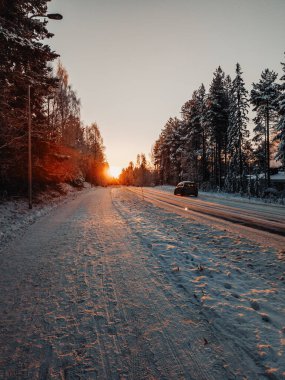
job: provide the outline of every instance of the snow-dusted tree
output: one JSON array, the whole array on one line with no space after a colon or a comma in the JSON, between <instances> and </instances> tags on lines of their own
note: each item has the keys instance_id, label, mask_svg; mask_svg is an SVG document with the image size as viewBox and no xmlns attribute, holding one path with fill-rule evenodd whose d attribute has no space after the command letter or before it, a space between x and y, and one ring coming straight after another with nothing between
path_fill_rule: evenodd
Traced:
<instances>
[{"instance_id":1,"label":"snow-dusted tree","mask_svg":"<svg viewBox=\"0 0 285 380\"><path fill-rule=\"evenodd\" d=\"M128 167L123 169L119 177L119 181L121 184L129 186L129 185L133 185L135 184L134 173L134 167L135 169L133 162L131 161L128 166Z\"/></svg>"},{"instance_id":2,"label":"snow-dusted tree","mask_svg":"<svg viewBox=\"0 0 285 380\"><path fill-rule=\"evenodd\" d=\"M25 158L27 146L27 108L28 88L31 84L33 138L42 140L45 136L47 124L44 103L45 98L51 88L55 86L55 80L50 76L51 70L49 65L57 56L44 41L53 36L46 28L47 22L44 18L37 18L32 16L47 14L47 0L1 0L0 5L0 131L0 147L1 155L5 156L5 170L0 172L0 185L3 180L7 184L5 177L15 178L14 174L26 173L26 162Z\"/></svg>"},{"instance_id":3,"label":"snow-dusted tree","mask_svg":"<svg viewBox=\"0 0 285 380\"><path fill-rule=\"evenodd\" d=\"M145 154L142 153L137 155L137 161L135 166L131 161L128 167L123 169L119 177L119 182L124 185L143 186L149 186L153 183L154 177L153 170L149 165L146 159Z\"/></svg>"},{"instance_id":4,"label":"snow-dusted tree","mask_svg":"<svg viewBox=\"0 0 285 380\"><path fill-rule=\"evenodd\" d=\"M134 185L139 186L146 186L150 184L151 180L151 173L149 169L148 170L148 166L145 154L142 153L137 155L137 161L136 166L134 169L134 176L133 174L134 180Z\"/></svg>"},{"instance_id":5,"label":"snow-dusted tree","mask_svg":"<svg viewBox=\"0 0 285 380\"><path fill-rule=\"evenodd\" d=\"M181 122L175 117L168 120L161 133L155 145L154 150L154 163L158 168L160 175L160 179L161 183L175 183L179 179L179 175L181 171L181 156L179 148L180 144L180 132Z\"/></svg>"},{"instance_id":6,"label":"snow-dusted tree","mask_svg":"<svg viewBox=\"0 0 285 380\"><path fill-rule=\"evenodd\" d=\"M203 144L203 139L204 131L202 121L202 115L204 104L205 91L204 86L199 89L201 92L194 91L191 99L184 104L181 109L181 112L183 120L184 129L182 134L183 138L181 140L185 142L181 148L180 148L186 158L188 179L196 180L197 181L202 180L203 172L201 162L205 162L203 159L203 154L205 151L205 147Z\"/></svg>"},{"instance_id":7,"label":"snow-dusted tree","mask_svg":"<svg viewBox=\"0 0 285 380\"><path fill-rule=\"evenodd\" d=\"M281 63L283 72L284 72L284 75L280 78L283 82L280 86L280 94L278 98L278 108L279 118L277 126L277 134L276 138L280 141L279 142L278 150L276 158L281 160L284 166L285 166L285 63Z\"/></svg>"},{"instance_id":8,"label":"snow-dusted tree","mask_svg":"<svg viewBox=\"0 0 285 380\"><path fill-rule=\"evenodd\" d=\"M62 144L77 148L82 146L82 141L83 133L80 118L80 102L75 91L69 83L69 79L67 71L59 61L58 63L56 74L57 82L58 83L57 88L53 91L52 96L49 96L48 103L48 122L50 130L56 141Z\"/></svg>"},{"instance_id":9,"label":"snow-dusted tree","mask_svg":"<svg viewBox=\"0 0 285 380\"><path fill-rule=\"evenodd\" d=\"M277 114L277 99L279 95L279 87L276 81L278 75L273 71L268 70L270 69L265 69L261 74L261 78L258 83L253 83L253 88L251 91L251 98L250 100L254 107L253 111L256 111L257 115L254 121L256 125L255 132L261 137L262 132L264 135L265 149L264 153L265 161L265 175L267 186L270 186L270 142L271 138L270 131L270 123L275 123Z\"/></svg>"},{"instance_id":10,"label":"snow-dusted tree","mask_svg":"<svg viewBox=\"0 0 285 380\"><path fill-rule=\"evenodd\" d=\"M238 177L238 191L242 191L242 179L244 172L244 165L242 151L243 144L249 135L247 128L248 117L247 116L249 105L248 94L242 76L242 72L239 63L236 64L236 76L233 81L230 92L229 105L229 117L228 140L228 151L230 155L230 161L228 176L228 182L230 185L231 189L233 189L233 180L236 184L236 180Z\"/></svg>"},{"instance_id":11,"label":"snow-dusted tree","mask_svg":"<svg viewBox=\"0 0 285 380\"><path fill-rule=\"evenodd\" d=\"M225 178L227 174L228 162L228 142L229 136L228 138L229 122L229 116L230 111L229 109L231 101L231 97L232 83L231 76L227 75L224 82L225 94L226 99L225 106L227 107L225 110L227 114L226 120L227 122L227 126L225 131L225 135L224 154L224 172Z\"/></svg>"},{"instance_id":12,"label":"snow-dusted tree","mask_svg":"<svg viewBox=\"0 0 285 380\"><path fill-rule=\"evenodd\" d=\"M88 152L91 153L95 160L101 163L105 161L105 153L104 155L105 148L103 143L103 139L100 132L98 125L96 123L92 123L90 126L86 126L85 131L85 143L88 149Z\"/></svg>"},{"instance_id":13,"label":"snow-dusted tree","mask_svg":"<svg viewBox=\"0 0 285 380\"><path fill-rule=\"evenodd\" d=\"M220 66L214 73L214 77L210 86L207 104L207 117L210 129L211 141L213 149L213 160L214 178L215 184L221 187L222 183L223 170L222 163L222 153L226 154L226 146L228 122L228 100L227 93L225 89L225 75Z\"/></svg>"},{"instance_id":14,"label":"snow-dusted tree","mask_svg":"<svg viewBox=\"0 0 285 380\"><path fill-rule=\"evenodd\" d=\"M1 87L0 100L0 126L7 128L9 136L6 143L9 143L13 133L17 136L25 126L24 120L26 115L28 84L32 85L32 92L33 118L37 125L43 126L44 108L43 109L44 97L48 92L51 87L55 86L55 80L50 76L51 70L49 63L58 56L52 51L49 46L40 41L54 36L46 29L47 21L42 18L33 18L33 16L46 14L47 8L47 0L2 0L0 11L0 83ZM0 137L3 138L2 132Z\"/></svg>"},{"instance_id":15,"label":"snow-dusted tree","mask_svg":"<svg viewBox=\"0 0 285 380\"><path fill-rule=\"evenodd\" d=\"M206 110L207 94L203 83L201 85L197 91L197 98L198 106L200 117L200 123L202 134L202 180L203 182L207 180L208 179L207 160L207 141L208 135L207 131Z\"/></svg>"},{"instance_id":16,"label":"snow-dusted tree","mask_svg":"<svg viewBox=\"0 0 285 380\"><path fill-rule=\"evenodd\" d=\"M105 155L105 148L103 143L103 139L98 126L95 122L90 125L85 127L85 145L84 154L82 154L81 159L82 162L81 165L87 181L96 185L104 183L103 179L105 175L104 171L106 170L107 165Z\"/></svg>"}]
</instances>

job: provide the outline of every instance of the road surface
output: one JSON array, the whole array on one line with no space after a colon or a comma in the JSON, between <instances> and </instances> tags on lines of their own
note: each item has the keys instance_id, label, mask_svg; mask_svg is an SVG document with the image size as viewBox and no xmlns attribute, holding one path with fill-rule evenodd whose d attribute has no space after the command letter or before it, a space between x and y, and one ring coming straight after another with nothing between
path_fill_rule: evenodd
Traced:
<instances>
[{"instance_id":1,"label":"road surface","mask_svg":"<svg viewBox=\"0 0 285 380\"><path fill-rule=\"evenodd\" d=\"M281 379L285 374L284 354L285 338L284 311L284 252L260 246L227 231L214 228L157 207L124 188L99 188L86 191L77 198L63 205L28 228L24 234L7 245L0 254L0 346L0 379L7 379L198 379Z\"/></svg>"},{"instance_id":2,"label":"road surface","mask_svg":"<svg viewBox=\"0 0 285 380\"><path fill-rule=\"evenodd\" d=\"M133 192L144 199L158 206L187 217L188 216L197 218L214 225L226 226L233 231L237 231L250 237L253 233L257 241L269 244L281 249L285 247L285 207L281 205L271 204L263 204L251 203L237 199L216 198L200 193L199 197L189 197L173 196L173 193L159 190L155 188L145 188L129 187L128 190ZM242 227L249 227L249 230ZM272 234L276 235L275 238Z\"/></svg>"}]
</instances>

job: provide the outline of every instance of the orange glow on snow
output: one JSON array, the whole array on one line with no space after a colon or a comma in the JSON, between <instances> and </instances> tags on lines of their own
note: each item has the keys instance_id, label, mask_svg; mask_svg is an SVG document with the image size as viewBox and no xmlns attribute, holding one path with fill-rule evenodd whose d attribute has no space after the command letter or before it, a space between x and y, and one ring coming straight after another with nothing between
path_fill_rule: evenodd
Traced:
<instances>
[{"instance_id":1,"label":"orange glow on snow","mask_svg":"<svg viewBox=\"0 0 285 380\"><path fill-rule=\"evenodd\" d=\"M109 176L114 178L118 178L122 170L122 168L118 166L110 166L108 170L108 174Z\"/></svg>"}]
</instances>

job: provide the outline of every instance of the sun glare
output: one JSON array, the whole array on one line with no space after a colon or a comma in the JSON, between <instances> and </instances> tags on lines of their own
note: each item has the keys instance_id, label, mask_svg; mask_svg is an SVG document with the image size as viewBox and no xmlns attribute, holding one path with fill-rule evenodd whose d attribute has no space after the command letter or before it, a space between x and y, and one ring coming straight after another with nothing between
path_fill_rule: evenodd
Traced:
<instances>
[{"instance_id":1,"label":"sun glare","mask_svg":"<svg viewBox=\"0 0 285 380\"><path fill-rule=\"evenodd\" d=\"M117 178L118 178L122 170L122 168L118 166L110 166L108 171L110 176L110 177Z\"/></svg>"}]
</instances>

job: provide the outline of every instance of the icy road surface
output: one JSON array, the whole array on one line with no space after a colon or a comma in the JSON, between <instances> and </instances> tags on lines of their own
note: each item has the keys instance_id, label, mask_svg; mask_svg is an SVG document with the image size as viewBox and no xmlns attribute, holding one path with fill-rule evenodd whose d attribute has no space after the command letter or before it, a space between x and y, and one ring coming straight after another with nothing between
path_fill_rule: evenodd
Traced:
<instances>
[{"instance_id":1,"label":"icy road surface","mask_svg":"<svg viewBox=\"0 0 285 380\"><path fill-rule=\"evenodd\" d=\"M86 192L55 210L29 227L23 236L9 243L0 253L0 347L0 378L7 379L174 379L218 379L283 379L285 375L285 276L285 252L260 245L222 228L203 223L191 218L161 209L124 188L97 188Z\"/></svg>"},{"instance_id":2,"label":"icy road surface","mask_svg":"<svg viewBox=\"0 0 285 380\"><path fill-rule=\"evenodd\" d=\"M215 225L220 220L226 221L272 233L285 237L285 207L281 205L251 203L246 199L240 197L236 200L223 197L219 197L207 194L200 193L199 197L189 197L173 196L173 190L170 192L168 187L162 191L155 188L147 188L129 187L128 189L134 192L143 198L157 205L181 214L181 210L189 211L192 216L202 215L204 222L205 217L213 223L213 218L216 218ZM284 239L281 239L281 246L284 247Z\"/></svg>"}]
</instances>

